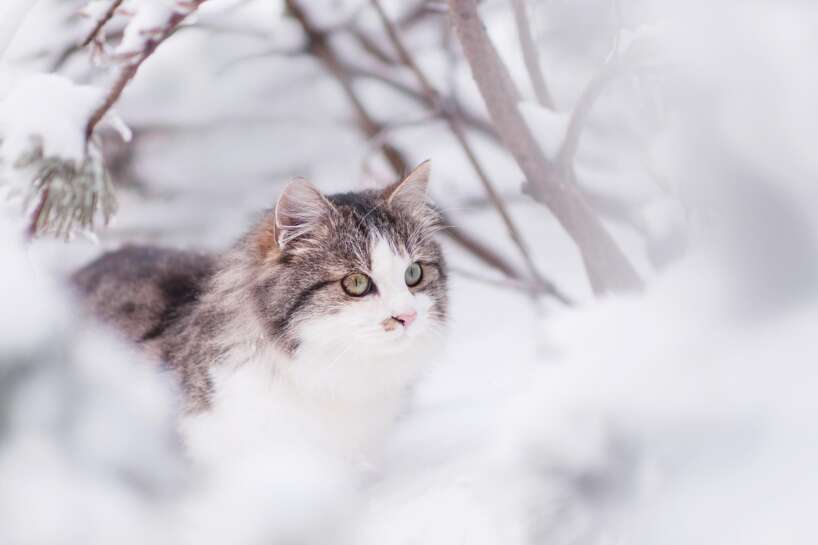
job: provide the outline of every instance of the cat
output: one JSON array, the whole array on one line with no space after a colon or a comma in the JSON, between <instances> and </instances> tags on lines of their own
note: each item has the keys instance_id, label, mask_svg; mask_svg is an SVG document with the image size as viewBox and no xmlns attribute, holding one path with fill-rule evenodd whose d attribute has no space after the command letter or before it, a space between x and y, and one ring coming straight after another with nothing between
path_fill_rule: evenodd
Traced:
<instances>
[{"instance_id":1,"label":"cat","mask_svg":"<svg viewBox=\"0 0 818 545\"><path fill-rule=\"evenodd\" d=\"M403 179L383 189L324 195L303 178L289 182L274 207L227 252L219 256L152 247L129 246L106 254L77 271L71 279L91 313L113 325L177 375L185 399L181 430L188 447L206 459L214 441L252 447L254 439L286 429L350 457L363 456L380 438L398 414L406 392L439 350L447 319L447 271L442 251L433 234L441 228L440 217L426 199L430 168L427 160Z\"/></svg>"}]
</instances>

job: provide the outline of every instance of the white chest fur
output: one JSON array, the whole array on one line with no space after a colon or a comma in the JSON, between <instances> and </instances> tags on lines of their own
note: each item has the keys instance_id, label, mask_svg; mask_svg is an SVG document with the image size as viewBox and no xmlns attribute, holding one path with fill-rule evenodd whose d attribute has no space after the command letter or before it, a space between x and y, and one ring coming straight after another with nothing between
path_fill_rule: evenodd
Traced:
<instances>
[{"instance_id":1,"label":"white chest fur","mask_svg":"<svg viewBox=\"0 0 818 545\"><path fill-rule=\"evenodd\" d=\"M235 353L233 362L223 362L212 369L214 392L210 408L205 412L183 418L181 429L192 460L203 465L217 464L284 445L301 444L309 448L317 448L329 455L359 466L369 465L377 455L379 444L400 410L407 390L428 360L429 351L412 349L412 355L372 358L317 354L307 354L292 360L272 348L250 351L244 358ZM328 375L315 372L329 364L341 371Z\"/></svg>"}]
</instances>

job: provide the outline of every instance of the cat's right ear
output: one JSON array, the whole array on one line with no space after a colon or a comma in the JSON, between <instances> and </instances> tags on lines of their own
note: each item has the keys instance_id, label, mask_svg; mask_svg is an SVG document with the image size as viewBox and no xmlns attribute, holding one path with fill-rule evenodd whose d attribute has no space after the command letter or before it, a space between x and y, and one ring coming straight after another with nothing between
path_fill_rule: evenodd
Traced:
<instances>
[{"instance_id":1,"label":"cat's right ear","mask_svg":"<svg viewBox=\"0 0 818 545\"><path fill-rule=\"evenodd\" d=\"M294 178L285 188L276 205L274 213L275 238L278 246L281 250L291 241L308 232L325 216L335 208L310 182L302 178Z\"/></svg>"},{"instance_id":2,"label":"cat's right ear","mask_svg":"<svg viewBox=\"0 0 818 545\"><path fill-rule=\"evenodd\" d=\"M335 208L312 184L302 178L295 178L286 186L278 200L273 212L265 219L261 235L256 239L259 253L262 257L266 257L278 254L285 246L298 237L308 232L328 213Z\"/></svg>"}]
</instances>

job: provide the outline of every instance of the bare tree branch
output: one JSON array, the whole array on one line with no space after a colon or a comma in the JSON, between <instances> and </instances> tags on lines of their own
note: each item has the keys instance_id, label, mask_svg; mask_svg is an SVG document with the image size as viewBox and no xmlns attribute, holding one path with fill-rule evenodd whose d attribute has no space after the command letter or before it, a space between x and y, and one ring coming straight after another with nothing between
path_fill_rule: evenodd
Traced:
<instances>
[{"instance_id":1,"label":"bare tree branch","mask_svg":"<svg viewBox=\"0 0 818 545\"><path fill-rule=\"evenodd\" d=\"M545 108L554 110L555 106L553 99L548 89L541 65L537 48L531 33L526 10L525 0L511 0L511 3L524 60L535 95L540 105Z\"/></svg>"},{"instance_id":2,"label":"bare tree branch","mask_svg":"<svg viewBox=\"0 0 818 545\"><path fill-rule=\"evenodd\" d=\"M297 0L286 0L286 5L289 12L300 24L307 37L307 49L339 83L344 93L358 116L360 129L370 138L377 138L385 128L372 118L357 95L352 85L348 74L344 71L342 63L335 52L330 46L326 32L315 26L304 9ZM480 241L453 225L444 214L443 221L449 227L441 232L462 248L486 264L512 279L525 282L525 276L493 250ZM379 147L397 176L401 176L407 172L407 163L400 151L387 142L382 141Z\"/></svg>"},{"instance_id":3,"label":"bare tree branch","mask_svg":"<svg viewBox=\"0 0 818 545\"><path fill-rule=\"evenodd\" d=\"M365 51L377 59L382 63L386 65L394 65L398 62L378 44L366 33L359 29L355 29L351 34L361 47Z\"/></svg>"},{"instance_id":4,"label":"bare tree branch","mask_svg":"<svg viewBox=\"0 0 818 545\"><path fill-rule=\"evenodd\" d=\"M456 115L464 125L481 133L492 140L500 142L498 136L492 125L483 118L462 109L453 97L446 97L441 99L436 103L430 102L429 96L414 87L380 72L374 71L349 62L338 60L341 66L352 78L365 78L380 82L394 90L413 100L426 108L430 109L440 117Z\"/></svg>"},{"instance_id":5,"label":"bare tree branch","mask_svg":"<svg viewBox=\"0 0 818 545\"><path fill-rule=\"evenodd\" d=\"M117 10L123 2L123 0L114 0L104 14L96 22L93 28L81 43L81 47L85 47L93 42L104 26L114 15Z\"/></svg>"},{"instance_id":6,"label":"bare tree branch","mask_svg":"<svg viewBox=\"0 0 818 545\"><path fill-rule=\"evenodd\" d=\"M175 12L170 16L164 27L160 29L156 38L151 38L146 41L142 50L134 61L129 62L122 68L114 84L108 93L104 102L93 112L86 125L86 140L90 140L97 125L118 99L129 82L135 75L141 65L167 37L171 35L182 21L191 13L197 9L205 0L191 0L186 4L190 7L185 13Z\"/></svg>"},{"instance_id":7,"label":"bare tree branch","mask_svg":"<svg viewBox=\"0 0 818 545\"><path fill-rule=\"evenodd\" d=\"M479 16L475 0L448 0L451 18L476 83L503 142L514 157L528 180L533 196L548 207L577 245L594 293L619 292L641 289L642 282L635 270L614 240L599 221L575 185L566 179L558 167L547 160L517 108L519 95L509 73L491 41Z\"/></svg>"},{"instance_id":8,"label":"bare tree branch","mask_svg":"<svg viewBox=\"0 0 818 545\"><path fill-rule=\"evenodd\" d=\"M460 121L455 115L442 104L440 94L420 67L405 45L398 29L389 18L379 0L370 0L401 60L413 73L421 86L425 97L430 107L442 107L442 114L455 138L460 145L478 177L485 191L507 229L510 237L517 248L533 280L546 291L565 304L569 304L570 300L556 288L554 284L544 278L537 268L526 244L508 209L468 141Z\"/></svg>"}]
</instances>

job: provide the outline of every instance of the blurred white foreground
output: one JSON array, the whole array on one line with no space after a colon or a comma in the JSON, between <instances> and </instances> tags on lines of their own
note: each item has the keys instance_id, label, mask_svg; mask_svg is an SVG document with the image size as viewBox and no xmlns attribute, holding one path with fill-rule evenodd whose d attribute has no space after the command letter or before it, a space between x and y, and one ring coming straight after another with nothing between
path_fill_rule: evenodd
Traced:
<instances>
[{"instance_id":1,"label":"blurred white foreground","mask_svg":"<svg viewBox=\"0 0 818 545\"><path fill-rule=\"evenodd\" d=\"M635 191L643 224L661 240L663 232L685 231L686 256L651 277L643 295L583 302L574 310L539 310L521 293L454 276L449 352L416 391L413 406L390 437L384 461L362 476L296 442L273 438L255 455L232 460L226 443L224 466L207 473L188 467L174 435L174 393L166 378L101 327L78 319L61 274L100 250L83 242L23 244L18 207L4 210L0 236L0 544L182 543L521 544L814 544L818 534L810 512L818 500L818 474L811 468L818 457L818 380L815 329L818 318L818 163L813 148L818 136L817 7L805 2L730 2L645 2L640 13L660 29L657 51L670 68L655 84L672 99L662 129L653 137L648 159L666 185L658 197ZM269 205L275 193L262 167L265 154L284 172L308 170L316 184L329 190L349 187L360 164L348 159L360 143L345 140L339 127L282 133L279 125L270 129L289 145L249 146L254 134L237 134L235 143L214 142L204 129L170 160L162 156L161 137L140 147L141 175L169 181L167 199L142 200L138 193L122 195L122 224L102 246L130 238L220 248L247 225L246 211ZM544 210L526 201L512 205L549 276L581 296L587 291L575 256ZM141 120L173 101L174 89L147 107L173 62L170 57L149 66L122 107L126 119ZM418 131L403 138L422 153L441 145L439 181L471 176L445 145ZM487 212L459 218L501 247L506 236ZM604 149L616 135L592 132L578 168L594 171L595 145ZM453 211L470 190L454 184L455 191L439 188L435 196ZM179 42L177 55L205 62L195 39ZM620 226L611 226L634 259L644 250ZM616 93L597 111L601 127L618 103ZM619 178L589 178L617 195ZM460 269L475 265L453 248L450 262ZM271 83L276 70L241 77ZM507 19L491 20L502 44ZM332 92L322 88L302 101ZM590 0L573 10L591 10Z\"/></svg>"}]
</instances>

